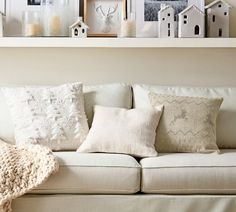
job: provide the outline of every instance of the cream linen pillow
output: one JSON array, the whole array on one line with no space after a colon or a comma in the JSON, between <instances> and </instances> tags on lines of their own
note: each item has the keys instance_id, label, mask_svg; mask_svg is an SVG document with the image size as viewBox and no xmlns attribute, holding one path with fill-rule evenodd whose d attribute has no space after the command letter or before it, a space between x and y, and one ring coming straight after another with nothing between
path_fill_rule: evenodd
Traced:
<instances>
[{"instance_id":1,"label":"cream linen pillow","mask_svg":"<svg viewBox=\"0 0 236 212\"><path fill-rule=\"evenodd\" d=\"M220 151L219 150L216 143L216 121L219 110L223 100L222 98L208 99L210 98L190 97L176 96L157 94L153 93L149 93L149 98L150 102L153 107L160 105L164 105L164 110L159 125L157 129L156 142L156 148L158 152L199 152L204 153L216 151Z\"/></svg>"},{"instance_id":2,"label":"cream linen pillow","mask_svg":"<svg viewBox=\"0 0 236 212\"><path fill-rule=\"evenodd\" d=\"M26 87L4 88L2 90L7 100L10 110L15 128L15 137L17 145L30 143L37 144L41 144L49 147L53 150L76 150L86 137L88 132L88 125L84 109L84 104L82 87L82 83L75 83L71 84L67 84L53 87Z\"/></svg>"},{"instance_id":3,"label":"cream linen pillow","mask_svg":"<svg viewBox=\"0 0 236 212\"><path fill-rule=\"evenodd\" d=\"M92 126L86 139L77 151L82 153L95 152L120 153L128 154L139 157L151 157L157 155L154 145L155 141L156 129L160 119L162 112L162 105L156 108L144 109L133 109L129 110L125 109L111 107L95 106L94 111L95 112L93 121Z\"/></svg>"}]
</instances>

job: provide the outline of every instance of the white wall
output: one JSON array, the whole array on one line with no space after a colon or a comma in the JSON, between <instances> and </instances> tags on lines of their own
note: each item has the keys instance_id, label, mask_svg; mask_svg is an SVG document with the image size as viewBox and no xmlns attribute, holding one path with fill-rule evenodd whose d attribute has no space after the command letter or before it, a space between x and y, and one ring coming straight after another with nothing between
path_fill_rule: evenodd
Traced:
<instances>
[{"instance_id":1,"label":"white wall","mask_svg":"<svg viewBox=\"0 0 236 212\"><path fill-rule=\"evenodd\" d=\"M45 84L58 83L70 81L82 81L88 84L114 82L133 82L172 85L218 86L236 86L236 48L232 49L62 49L50 49L44 48L40 49L36 48L34 49L14 48L10 49L4 48L0 48L0 84L10 84L14 83L21 84ZM236 0L227 0L234 8L232 9L231 28L231 36L236 36Z\"/></svg>"},{"instance_id":2,"label":"white wall","mask_svg":"<svg viewBox=\"0 0 236 212\"><path fill-rule=\"evenodd\" d=\"M62 49L32 49L14 48L12 49L0 49L0 53L1 57L0 61L1 65L0 74L0 84L18 83L29 84L45 84L58 83L70 81L82 81L88 84L94 83L115 82L121 81L124 82L138 82L158 84L184 85L209 86L213 85L220 86L236 86L236 49Z\"/></svg>"}]
</instances>

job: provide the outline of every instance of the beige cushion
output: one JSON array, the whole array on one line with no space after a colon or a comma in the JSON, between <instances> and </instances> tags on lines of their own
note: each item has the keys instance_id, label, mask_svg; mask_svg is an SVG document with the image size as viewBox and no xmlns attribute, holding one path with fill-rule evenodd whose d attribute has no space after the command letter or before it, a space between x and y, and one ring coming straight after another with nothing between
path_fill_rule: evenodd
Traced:
<instances>
[{"instance_id":1,"label":"beige cushion","mask_svg":"<svg viewBox=\"0 0 236 212\"><path fill-rule=\"evenodd\" d=\"M53 194L62 193L72 193L101 194L105 193L118 194L129 194L136 193L140 188L140 166L133 157L125 155L115 154L92 154L94 153L86 154L82 154L74 152L54 152L55 155L59 161L60 167L58 172L54 176L50 177L48 181L32 192L35 193L55 193Z\"/></svg>"},{"instance_id":2,"label":"beige cushion","mask_svg":"<svg viewBox=\"0 0 236 212\"><path fill-rule=\"evenodd\" d=\"M236 132L235 128L236 124L236 88L232 87L233 88L210 88L188 87L181 87L159 86L137 85L134 85L133 89L134 95L134 108L141 108L149 106L150 104L148 97L148 93L151 91L157 93L173 95L182 96L200 96L210 98L216 98L223 97L224 100L221 106L217 120L217 143L220 148L236 148Z\"/></svg>"},{"instance_id":3,"label":"beige cushion","mask_svg":"<svg viewBox=\"0 0 236 212\"><path fill-rule=\"evenodd\" d=\"M72 83L58 86L46 87L35 87L30 86L10 88L8 87L2 89L2 91L6 97L11 112L11 116L15 127L15 137L17 145L24 144L39 144L47 146L53 150L75 150L79 147L86 137L89 130L84 108L83 85L80 83Z\"/></svg>"},{"instance_id":4,"label":"beige cushion","mask_svg":"<svg viewBox=\"0 0 236 212\"><path fill-rule=\"evenodd\" d=\"M95 113L93 123L88 135L86 139L77 151L80 152L98 152L117 153L121 153L133 155L139 157L151 157L157 155L154 145L155 141L156 129L160 118L162 113L162 106L156 108L144 109L133 109L129 110L121 108L107 107L99 106L95 106Z\"/></svg>"},{"instance_id":5,"label":"beige cushion","mask_svg":"<svg viewBox=\"0 0 236 212\"><path fill-rule=\"evenodd\" d=\"M218 148L216 144L216 120L220 106L223 100L224 99L214 99L195 97L187 97L166 95L153 93L151 92L149 95L149 99L152 106L155 107L159 105L164 105L164 109L160 123L157 129L156 142L156 147L158 152L200 152L205 153L207 152L218 151Z\"/></svg>"},{"instance_id":6,"label":"beige cushion","mask_svg":"<svg viewBox=\"0 0 236 212\"><path fill-rule=\"evenodd\" d=\"M121 83L117 83L113 84L98 85L90 86L83 86L85 102L85 111L88 118L89 125L92 123L93 113L93 108L95 104L106 106L121 107L129 109L132 107L132 93L131 86L127 84ZM1 91L0 92L0 138L10 143L15 143L14 132L14 128L10 114L9 109L6 103L6 100L3 95ZM11 87L16 87L15 85Z\"/></svg>"},{"instance_id":7,"label":"beige cushion","mask_svg":"<svg viewBox=\"0 0 236 212\"><path fill-rule=\"evenodd\" d=\"M142 186L141 190L146 193L181 194L198 194L202 193L209 194L236 194L236 150L222 150L222 154L213 153L209 154L189 153L183 153L161 154L154 158L146 158L141 160L142 172Z\"/></svg>"}]
</instances>

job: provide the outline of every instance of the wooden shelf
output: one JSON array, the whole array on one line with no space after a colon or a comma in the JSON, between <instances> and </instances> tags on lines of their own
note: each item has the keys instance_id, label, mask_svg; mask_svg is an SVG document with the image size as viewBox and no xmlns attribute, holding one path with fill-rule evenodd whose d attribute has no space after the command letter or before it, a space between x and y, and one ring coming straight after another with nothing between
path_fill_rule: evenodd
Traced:
<instances>
[{"instance_id":1,"label":"wooden shelf","mask_svg":"<svg viewBox=\"0 0 236 212\"><path fill-rule=\"evenodd\" d=\"M36 38L14 37L5 37L0 39L0 48L19 48L17 47L30 48L40 47L45 48L236 48L236 38L202 38L198 39L190 38L176 38L170 39L148 38L88 38L84 39L70 38Z\"/></svg>"}]
</instances>

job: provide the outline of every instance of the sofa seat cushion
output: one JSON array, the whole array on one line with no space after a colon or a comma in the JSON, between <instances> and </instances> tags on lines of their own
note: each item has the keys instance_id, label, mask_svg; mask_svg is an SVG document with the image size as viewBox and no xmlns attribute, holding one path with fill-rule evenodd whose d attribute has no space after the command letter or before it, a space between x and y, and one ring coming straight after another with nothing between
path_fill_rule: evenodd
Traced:
<instances>
[{"instance_id":1,"label":"sofa seat cushion","mask_svg":"<svg viewBox=\"0 0 236 212\"><path fill-rule=\"evenodd\" d=\"M141 191L145 193L174 194L236 194L236 150L222 150L221 154L214 153L210 154L184 153L161 154L157 157L143 159L140 161L142 168L142 182Z\"/></svg>"},{"instance_id":2,"label":"sofa seat cushion","mask_svg":"<svg viewBox=\"0 0 236 212\"><path fill-rule=\"evenodd\" d=\"M46 194L50 193L52 194L59 193L69 193L88 194L92 193L105 194L109 193L112 194L130 194L135 193L140 190L140 166L134 158L130 156L118 154L102 154L96 153L82 154L74 152L54 152L58 160L60 165L59 172L49 178L47 182L31 192L34 193Z\"/></svg>"}]
</instances>

